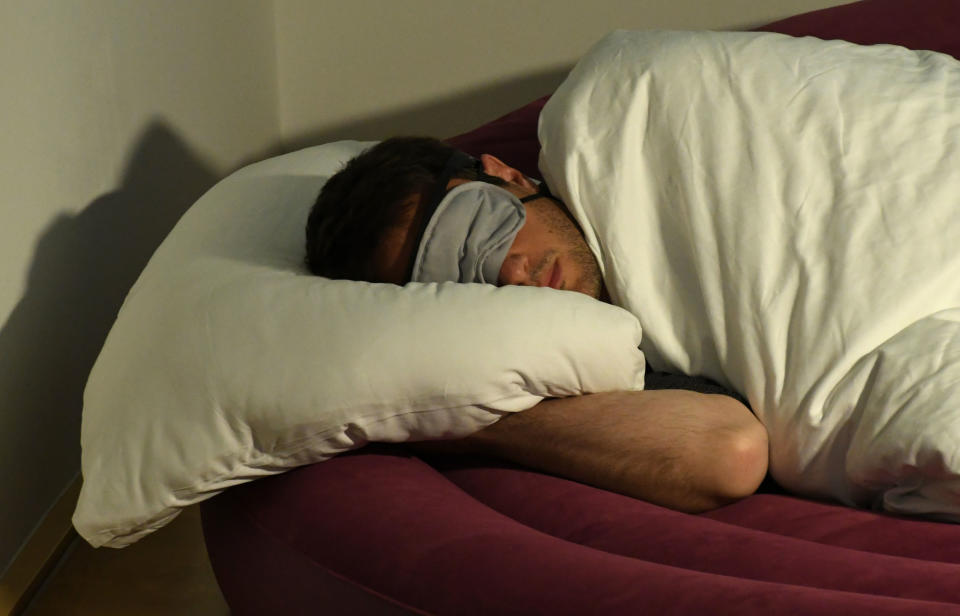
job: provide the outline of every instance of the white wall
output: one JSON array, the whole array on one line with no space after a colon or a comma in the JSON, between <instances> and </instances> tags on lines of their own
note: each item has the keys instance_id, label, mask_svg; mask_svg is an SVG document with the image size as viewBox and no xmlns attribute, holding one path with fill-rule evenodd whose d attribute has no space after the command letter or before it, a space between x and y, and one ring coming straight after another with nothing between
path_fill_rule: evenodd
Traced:
<instances>
[{"instance_id":1,"label":"white wall","mask_svg":"<svg viewBox=\"0 0 960 616\"><path fill-rule=\"evenodd\" d=\"M282 137L287 149L340 137L379 138L404 132L452 136L551 91L579 55L596 39L613 28L744 28L800 12L845 3L841 0L468 0L1 0L0 5L0 387L0 572L79 467L79 426L83 383L126 292L154 249L181 214L212 183L243 162L272 153Z\"/></svg>"},{"instance_id":2,"label":"white wall","mask_svg":"<svg viewBox=\"0 0 960 616\"><path fill-rule=\"evenodd\" d=\"M604 34L616 28L744 29L795 14L848 2L844 0L363 0L347 2L317 2L313 0L276 0L280 91L281 129L289 148L341 137L382 138L395 134L428 134L444 138L468 130L553 90L580 55Z\"/></svg>"},{"instance_id":3,"label":"white wall","mask_svg":"<svg viewBox=\"0 0 960 616\"><path fill-rule=\"evenodd\" d=\"M184 210L217 179L246 159L262 156L278 137L276 73L272 3L254 0L3 0L0 4L0 266L0 572L62 490L79 471L79 426L83 383L125 293L156 246Z\"/></svg>"}]
</instances>

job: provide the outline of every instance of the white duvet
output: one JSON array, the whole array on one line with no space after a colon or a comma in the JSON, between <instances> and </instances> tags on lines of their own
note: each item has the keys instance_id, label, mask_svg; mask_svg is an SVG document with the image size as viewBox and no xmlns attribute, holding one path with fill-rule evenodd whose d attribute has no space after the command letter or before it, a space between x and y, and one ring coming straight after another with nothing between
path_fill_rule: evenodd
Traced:
<instances>
[{"instance_id":1,"label":"white duvet","mask_svg":"<svg viewBox=\"0 0 960 616\"><path fill-rule=\"evenodd\" d=\"M541 168L550 187L569 205L599 259L612 300L637 315L645 332L641 348L655 369L708 376L743 393L771 434L771 472L783 486L806 495L837 498L845 503L960 520L960 63L949 56L891 46L867 46L762 33L615 32L598 43L581 61L544 109L540 122Z\"/></svg>"}]
</instances>

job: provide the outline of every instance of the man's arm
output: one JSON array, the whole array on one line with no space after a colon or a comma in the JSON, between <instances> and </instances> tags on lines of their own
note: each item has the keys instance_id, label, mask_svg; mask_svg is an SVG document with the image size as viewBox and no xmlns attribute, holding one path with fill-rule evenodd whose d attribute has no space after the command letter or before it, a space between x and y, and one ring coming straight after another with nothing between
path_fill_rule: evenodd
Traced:
<instances>
[{"instance_id":1,"label":"man's arm","mask_svg":"<svg viewBox=\"0 0 960 616\"><path fill-rule=\"evenodd\" d=\"M682 511L698 512L715 508L753 493L767 473L767 437L765 429L743 404L727 396L679 390L656 390L606 393L545 400L531 409L504 417L496 423L462 440L414 444L424 451L474 453L490 455Z\"/></svg>"}]
</instances>

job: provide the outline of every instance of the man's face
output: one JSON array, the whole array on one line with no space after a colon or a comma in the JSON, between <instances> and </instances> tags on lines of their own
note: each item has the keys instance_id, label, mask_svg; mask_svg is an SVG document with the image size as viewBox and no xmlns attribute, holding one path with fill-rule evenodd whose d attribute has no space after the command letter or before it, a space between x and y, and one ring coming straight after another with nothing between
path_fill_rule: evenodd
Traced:
<instances>
[{"instance_id":1,"label":"man's face","mask_svg":"<svg viewBox=\"0 0 960 616\"><path fill-rule=\"evenodd\" d=\"M546 196L526 202L526 221L517 234L501 267L498 284L549 287L583 293L599 299L603 291L602 277L597 262L578 227L560 204ZM373 259L376 280L403 284L407 264L416 248L412 230L420 224L418 208L411 208L411 217L400 226L387 232ZM535 194L538 188L520 172L491 155L481 155L481 161L487 174L499 177L507 182L503 187L520 198ZM469 181L463 179L452 179L447 188Z\"/></svg>"}]
</instances>

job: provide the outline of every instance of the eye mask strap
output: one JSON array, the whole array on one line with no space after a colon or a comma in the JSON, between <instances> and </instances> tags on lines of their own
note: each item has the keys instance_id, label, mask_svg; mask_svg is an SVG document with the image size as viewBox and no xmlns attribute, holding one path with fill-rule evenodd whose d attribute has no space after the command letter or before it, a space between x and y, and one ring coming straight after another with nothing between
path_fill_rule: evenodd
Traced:
<instances>
[{"instance_id":1,"label":"eye mask strap","mask_svg":"<svg viewBox=\"0 0 960 616\"><path fill-rule=\"evenodd\" d=\"M520 202L524 203L541 198L554 198L548 187L546 182L541 182L538 187L538 191L535 193L522 198L520 198Z\"/></svg>"}]
</instances>

